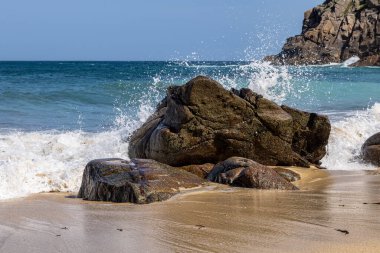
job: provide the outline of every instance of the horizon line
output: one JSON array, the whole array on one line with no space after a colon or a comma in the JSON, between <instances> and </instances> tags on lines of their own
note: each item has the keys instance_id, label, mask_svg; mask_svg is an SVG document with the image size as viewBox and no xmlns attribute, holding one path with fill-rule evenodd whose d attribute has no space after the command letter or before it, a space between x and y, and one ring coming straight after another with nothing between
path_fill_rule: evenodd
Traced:
<instances>
[{"instance_id":1,"label":"horizon line","mask_svg":"<svg viewBox=\"0 0 380 253\"><path fill-rule=\"evenodd\" d=\"M0 62L250 62L255 60L0 60Z\"/></svg>"}]
</instances>

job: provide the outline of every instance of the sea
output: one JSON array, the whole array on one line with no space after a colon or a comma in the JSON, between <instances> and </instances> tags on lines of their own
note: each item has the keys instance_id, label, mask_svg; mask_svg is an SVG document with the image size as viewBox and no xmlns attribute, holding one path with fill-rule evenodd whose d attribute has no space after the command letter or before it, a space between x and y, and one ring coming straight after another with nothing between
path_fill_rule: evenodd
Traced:
<instances>
[{"instance_id":1,"label":"sea","mask_svg":"<svg viewBox=\"0 0 380 253\"><path fill-rule=\"evenodd\" d=\"M348 67L349 63L302 67L282 66L272 66L269 62L251 61L212 62L204 61L120 62L0 62L0 199L18 198L34 193L56 191L78 191L84 167L91 159L117 157L128 159L128 137L136 129L153 113L157 104L165 95L168 86L185 84L190 79L199 75L208 76L220 82L226 89L247 87L278 103L287 105L311 112L315 112L327 115L332 123L332 131L328 146L328 152L321 164L329 170L354 170L375 169L369 165L363 164L359 158L361 146L368 137L380 131L380 68L372 67Z\"/></svg>"}]
</instances>

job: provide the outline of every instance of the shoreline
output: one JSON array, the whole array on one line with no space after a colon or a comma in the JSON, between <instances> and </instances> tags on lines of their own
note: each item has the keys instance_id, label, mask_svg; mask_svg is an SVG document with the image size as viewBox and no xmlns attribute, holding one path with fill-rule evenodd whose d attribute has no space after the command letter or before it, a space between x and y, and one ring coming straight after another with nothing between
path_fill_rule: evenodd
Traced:
<instances>
[{"instance_id":1,"label":"shoreline","mask_svg":"<svg viewBox=\"0 0 380 253\"><path fill-rule=\"evenodd\" d=\"M155 252L215 252L219 251L238 252L278 252L279 248L283 252L380 252L380 243L377 238L380 227L378 216L380 205L370 203L380 202L380 175L371 175L364 171L357 172L291 168L299 173L303 173L303 179L295 184L301 187L300 191L269 191L232 188L226 186L194 190L182 193L167 201L143 205L124 203L95 202L72 198L73 193L40 193L25 198L1 201L0 210L0 251L9 252L113 252L132 251L143 252L149 250ZM348 231L348 235L337 230Z\"/></svg>"}]
</instances>

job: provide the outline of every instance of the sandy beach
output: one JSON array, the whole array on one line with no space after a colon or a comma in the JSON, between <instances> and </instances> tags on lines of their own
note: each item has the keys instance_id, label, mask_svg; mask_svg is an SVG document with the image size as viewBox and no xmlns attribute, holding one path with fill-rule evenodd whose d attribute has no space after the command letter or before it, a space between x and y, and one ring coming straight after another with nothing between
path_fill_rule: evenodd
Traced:
<instances>
[{"instance_id":1,"label":"sandy beach","mask_svg":"<svg viewBox=\"0 0 380 253\"><path fill-rule=\"evenodd\" d=\"M2 1L0 12L2 20L0 50L0 253L116 253L125 252L172 253L212 252L219 253L380 253L380 0L343 0L241 1L219 0L215 1Z\"/></svg>"},{"instance_id":2,"label":"sandy beach","mask_svg":"<svg viewBox=\"0 0 380 253\"><path fill-rule=\"evenodd\" d=\"M380 227L379 211L380 175L364 172L330 171L314 169L294 169L302 174L303 179L296 183L302 190L293 192L238 189L222 186L218 188L197 190L182 194L165 202L143 205L89 202L74 198L69 193L52 193L38 194L22 199L4 201L0 202L0 252L380 252L380 242L378 238Z\"/></svg>"}]
</instances>

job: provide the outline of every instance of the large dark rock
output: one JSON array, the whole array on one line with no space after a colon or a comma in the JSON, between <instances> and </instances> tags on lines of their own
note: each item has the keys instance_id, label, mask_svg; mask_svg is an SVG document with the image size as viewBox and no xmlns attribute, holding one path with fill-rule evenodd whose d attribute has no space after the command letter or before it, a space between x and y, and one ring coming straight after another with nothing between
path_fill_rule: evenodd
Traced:
<instances>
[{"instance_id":1,"label":"large dark rock","mask_svg":"<svg viewBox=\"0 0 380 253\"><path fill-rule=\"evenodd\" d=\"M325 64L333 62L342 62L354 56L358 56L361 60L354 65L358 66L363 65L373 65L380 66L380 4L379 0L327 0L322 4L312 9L305 12L302 30L301 34L288 39L281 52L277 55L267 57L265 60L271 61L276 64L289 64L294 65L317 64Z\"/></svg>"},{"instance_id":2,"label":"large dark rock","mask_svg":"<svg viewBox=\"0 0 380 253\"><path fill-rule=\"evenodd\" d=\"M181 188L192 188L202 185L205 181L193 174L152 160L137 159L133 159L129 162L121 159L102 159L98 160L94 160L88 163L83 174L82 184L77 197L87 200L100 201L125 202L129 202L141 204L166 200L179 192Z\"/></svg>"},{"instance_id":3,"label":"large dark rock","mask_svg":"<svg viewBox=\"0 0 380 253\"><path fill-rule=\"evenodd\" d=\"M213 168L214 166L214 164L208 163L204 164L197 165L197 164L192 165L188 165L176 168L181 169L196 175L204 179L207 178L208 175Z\"/></svg>"},{"instance_id":4,"label":"large dark rock","mask_svg":"<svg viewBox=\"0 0 380 253\"><path fill-rule=\"evenodd\" d=\"M280 107L291 116L293 120L292 125L293 129L292 148L295 152L299 154L311 163L319 165L321 163L319 162L326 154L326 144L327 146L331 128L331 126L328 118L324 116L319 115L315 113L310 113L301 111L284 105Z\"/></svg>"},{"instance_id":5,"label":"large dark rock","mask_svg":"<svg viewBox=\"0 0 380 253\"><path fill-rule=\"evenodd\" d=\"M286 165L307 166L311 163L317 163L326 153L326 146L330 131L330 124L327 117L290 108L285 106L281 107L248 89L227 91L217 82L206 77L201 76L193 79L183 86L170 87L165 98L156 111L141 128L134 132L130 139L129 154L130 158L146 158L151 159L174 166L181 166L194 164L217 163L233 156L245 157L266 165Z\"/></svg>"},{"instance_id":6,"label":"large dark rock","mask_svg":"<svg viewBox=\"0 0 380 253\"><path fill-rule=\"evenodd\" d=\"M219 183L235 186L248 188L269 189L296 190L297 188L292 184L280 175L274 170L266 166L260 164L249 159L238 157L232 157L217 164L212 170L208 176L208 180Z\"/></svg>"},{"instance_id":7,"label":"large dark rock","mask_svg":"<svg viewBox=\"0 0 380 253\"><path fill-rule=\"evenodd\" d=\"M380 133L377 133L366 140L361 149L362 151L362 156L364 160L377 166L380 166Z\"/></svg>"}]
</instances>

